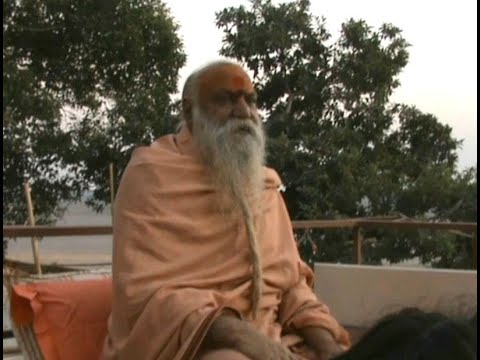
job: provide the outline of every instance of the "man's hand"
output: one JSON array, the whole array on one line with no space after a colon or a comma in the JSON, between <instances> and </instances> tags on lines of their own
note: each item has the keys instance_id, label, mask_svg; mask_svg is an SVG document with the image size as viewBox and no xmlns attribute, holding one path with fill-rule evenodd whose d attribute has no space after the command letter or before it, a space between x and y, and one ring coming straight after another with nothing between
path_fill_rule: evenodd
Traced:
<instances>
[{"instance_id":1,"label":"man's hand","mask_svg":"<svg viewBox=\"0 0 480 360\"><path fill-rule=\"evenodd\" d=\"M325 329L320 327L306 327L299 330L300 333L304 339L305 343L311 347L320 360L329 360L339 355L344 352L344 351L329 332Z\"/></svg>"},{"instance_id":2,"label":"man's hand","mask_svg":"<svg viewBox=\"0 0 480 360\"><path fill-rule=\"evenodd\" d=\"M217 318L213 323L207 333L202 346L202 351L206 351L220 349L230 349L238 351L253 360L298 360L298 357L283 345L272 340L258 331L252 326L245 321L239 319L233 315L227 313Z\"/></svg>"},{"instance_id":3,"label":"man's hand","mask_svg":"<svg viewBox=\"0 0 480 360\"><path fill-rule=\"evenodd\" d=\"M262 334L249 333L251 334L245 336L237 350L248 357L253 360L260 360L264 359L269 360L298 360L300 359L286 347L280 343L274 341Z\"/></svg>"}]
</instances>

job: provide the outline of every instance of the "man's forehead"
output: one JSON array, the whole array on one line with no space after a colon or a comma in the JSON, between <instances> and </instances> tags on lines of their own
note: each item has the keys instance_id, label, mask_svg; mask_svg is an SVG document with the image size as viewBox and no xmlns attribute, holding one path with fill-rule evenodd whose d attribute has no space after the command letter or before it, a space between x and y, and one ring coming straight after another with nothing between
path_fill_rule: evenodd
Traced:
<instances>
[{"instance_id":1,"label":"man's forehead","mask_svg":"<svg viewBox=\"0 0 480 360\"><path fill-rule=\"evenodd\" d=\"M240 92L250 93L254 92L254 87L248 75L240 66L233 64L221 64L223 65L216 66L202 74L199 80L199 84L200 94L205 95L211 94L220 89L235 92Z\"/></svg>"}]
</instances>

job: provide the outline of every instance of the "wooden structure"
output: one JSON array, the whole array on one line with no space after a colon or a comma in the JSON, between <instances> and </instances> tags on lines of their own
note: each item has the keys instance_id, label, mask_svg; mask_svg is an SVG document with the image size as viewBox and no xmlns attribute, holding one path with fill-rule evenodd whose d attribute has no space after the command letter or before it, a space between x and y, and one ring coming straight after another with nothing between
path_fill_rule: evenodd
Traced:
<instances>
[{"instance_id":1,"label":"wooden structure","mask_svg":"<svg viewBox=\"0 0 480 360\"><path fill-rule=\"evenodd\" d=\"M450 231L463 234L464 236L471 237L471 248L474 268L477 269L477 223L469 222L432 222L393 218L356 218L332 220L319 220L297 221L292 222L294 229L350 229L352 232L353 244L353 255L354 263L359 264L363 263L362 245L363 243L363 231L371 229L378 228L393 229L403 231L429 230L442 231ZM7 226L3 226L3 238L40 237L77 236L112 235L112 226Z\"/></svg>"},{"instance_id":2,"label":"wooden structure","mask_svg":"<svg viewBox=\"0 0 480 360\"><path fill-rule=\"evenodd\" d=\"M31 189L30 185L27 181L24 185L24 191L26 199L27 204L28 216L28 221L31 226L35 226L35 219L32 200L31 195ZM39 250L39 246L38 244L39 240L38 236L32 236L31 238L33 257L36 270L36 273L41 275L42 273L40 261Z\"/></svg>"}]
</instances>

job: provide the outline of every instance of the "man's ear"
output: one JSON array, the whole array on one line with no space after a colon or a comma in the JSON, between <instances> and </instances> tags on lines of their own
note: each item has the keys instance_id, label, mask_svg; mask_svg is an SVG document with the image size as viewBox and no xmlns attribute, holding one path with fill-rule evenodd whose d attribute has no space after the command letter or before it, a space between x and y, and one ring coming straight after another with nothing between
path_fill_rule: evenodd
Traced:
<instances>
[{"instance_id":1,"label":"man's ear","mask_svg":"<svg viewBox=\"0 0 480 360\"><path fill-rule=\"evenodd\" d=\"M183 98L182 101L182 116L185 121L186 122L189 129L191 130L192 128L193 107L192 101L188 98Z\"/></svg>"}]
</instances>

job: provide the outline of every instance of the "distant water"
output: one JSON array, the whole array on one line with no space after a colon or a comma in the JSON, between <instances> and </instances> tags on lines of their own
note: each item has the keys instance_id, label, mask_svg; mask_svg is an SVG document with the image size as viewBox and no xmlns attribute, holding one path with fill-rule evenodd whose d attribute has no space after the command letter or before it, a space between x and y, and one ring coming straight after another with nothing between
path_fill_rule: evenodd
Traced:
<instances>
[{"instance_id":1,"label":"distant water","mask_svg":"<svg viewBox=\"0 0 480 360\"><path fill-rule=\"evenodd\" d=\"M84 263L88 262L97 263L111 262L112 238L110 234L106 236L78 236L56 237L44 237L39 244L41 263ZM96 213L81 202L70 205L62 218L55 225L68 226L77 226L81 225L90 226L106 226L111 225L111 217L110 208L106 208L104 212L100 213ZM18 238L17 240L9 242L7 254L8 258L31 262L33 261L31 242L30 238Z\"/></svg>"}]
</instances>

